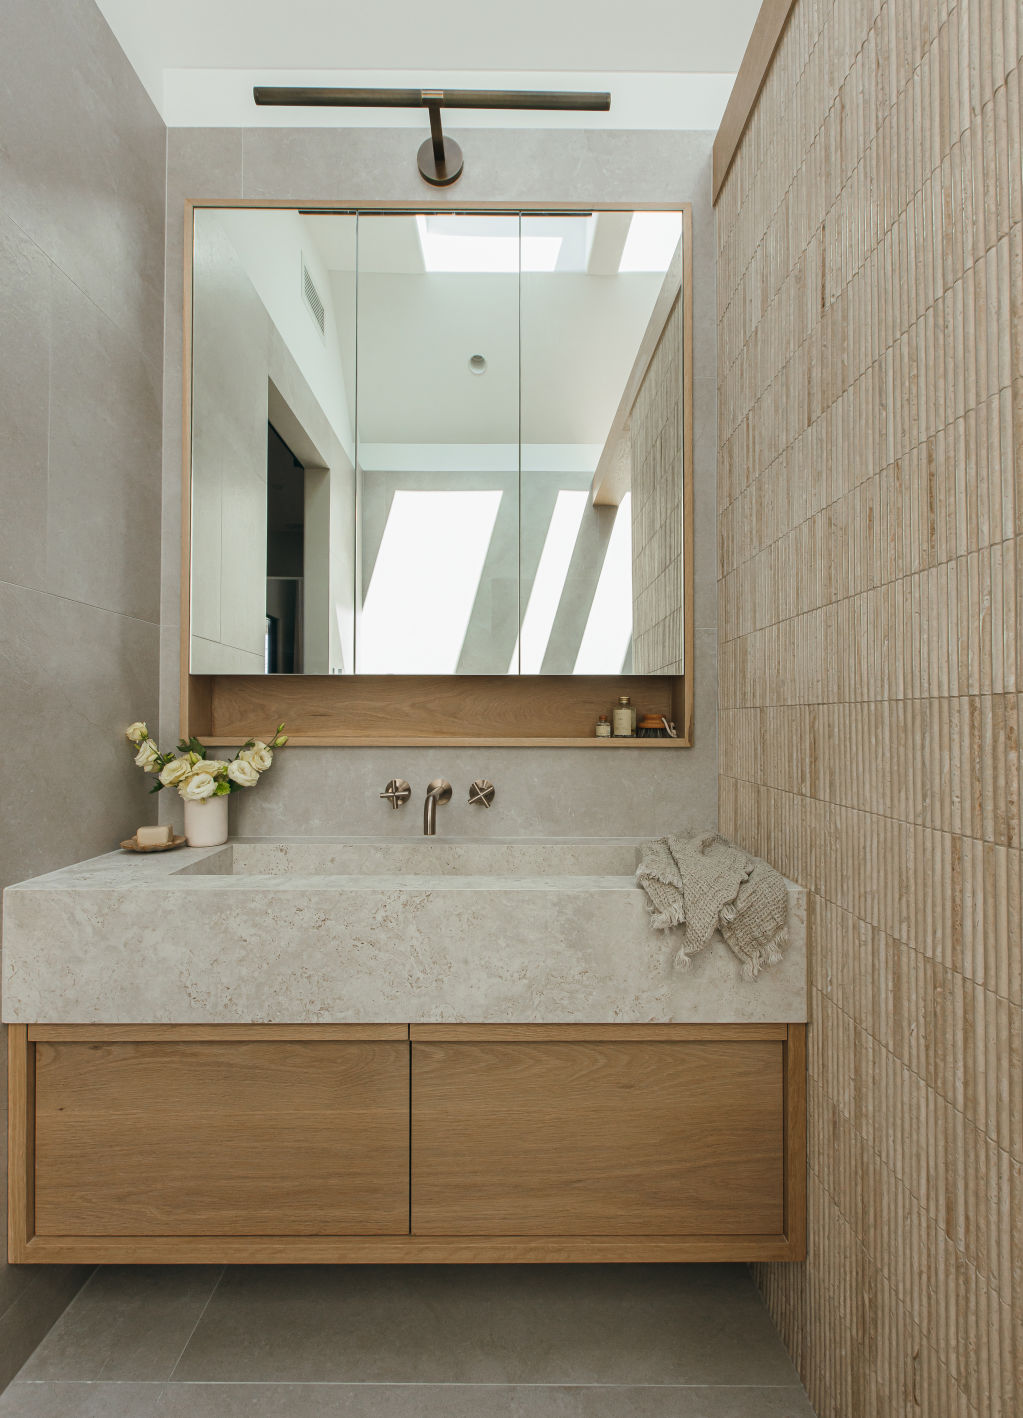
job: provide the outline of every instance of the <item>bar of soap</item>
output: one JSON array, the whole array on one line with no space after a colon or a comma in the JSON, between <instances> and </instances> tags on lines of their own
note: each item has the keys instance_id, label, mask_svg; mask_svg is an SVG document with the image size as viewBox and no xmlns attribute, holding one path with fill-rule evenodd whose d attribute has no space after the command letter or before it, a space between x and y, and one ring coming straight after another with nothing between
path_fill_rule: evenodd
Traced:
<instances>
[{"instance_id":1,"label":"bar of soap","mask_svg":"<svg viewBox=\"0 0 1023 1418\"><path fill-rule=\"evenodd\" d=\"M168 825L140 826L136 832L136 841L139 847L149 847L167 844L172 840L172 828Z\"/></svg>"}]
</instances>

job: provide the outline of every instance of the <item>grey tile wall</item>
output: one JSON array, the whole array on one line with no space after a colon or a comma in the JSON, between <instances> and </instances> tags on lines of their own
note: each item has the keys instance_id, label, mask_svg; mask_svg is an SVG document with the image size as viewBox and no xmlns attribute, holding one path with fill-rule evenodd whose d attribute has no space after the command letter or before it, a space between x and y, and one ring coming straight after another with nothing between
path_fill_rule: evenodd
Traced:
<instances>
[{"instance_id":1,"label":"grey tile wall","mask_svg":"<svg viewBox=\"0 0 1023 1418\"><path fill-rule=\"evenodd\" d=\"M0 886L105 850L154 812L117 732L121 723L156 714L159 656L160 472L165 128L92 0L5 0L0 67L0 565ZM82 1280L79 1269L0 1266L0 1387L45 1333Z\"/></svg>"}]
</instances>

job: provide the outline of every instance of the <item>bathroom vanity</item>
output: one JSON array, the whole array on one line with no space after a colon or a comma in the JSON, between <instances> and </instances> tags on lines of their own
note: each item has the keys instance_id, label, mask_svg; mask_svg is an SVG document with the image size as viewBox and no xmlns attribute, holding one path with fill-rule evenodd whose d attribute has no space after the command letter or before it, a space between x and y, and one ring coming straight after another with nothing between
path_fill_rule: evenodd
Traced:
<instances>
[{"instance_id":1,"label":"bathroom vanity","mask_svg":"<svg viewBox=\"0 0 1023 1418\"><path fill-rule=\"evenodd\" d=\"M5 895L4 1009L10 1048L10 1259L24 1262L358 1262L790 1260L804 1255L805 930L803 892L790 887L790 938L783 963L748 982L719 938L683 972L672 967L673 941L650 928L631 841L303 841L249 842L135 858L112 854L11 888Z\"/></svg>"}]
</instances>

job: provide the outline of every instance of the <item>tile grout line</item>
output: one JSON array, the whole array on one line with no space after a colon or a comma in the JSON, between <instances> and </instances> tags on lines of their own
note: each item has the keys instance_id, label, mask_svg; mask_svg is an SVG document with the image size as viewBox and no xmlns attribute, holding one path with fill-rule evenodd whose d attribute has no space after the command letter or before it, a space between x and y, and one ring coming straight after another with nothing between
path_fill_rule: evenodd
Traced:
<instances>
[{"instance_id":1,"label":"tile grout line","mask_svg":"<svg viewBox=\"0 0 1023 1418\"><path fill-rule=\"evenodd\" d=\"M444 1389L455 1388L501 1390L507 1389L652 1390L658 1391L693 1390L738 1390L806 1393L801 1383L684 1383L569 1381L423 1381L377 1380L373 1381L269 1379L256 1380L170 1379L135 1380L131 1379L81 1379L17 1379L10 1385L65 1386L115 1386L164 1388L171 1383L176 1387L319 1388L360 1388Z\"/></svg>"},{"instance_id":2,"label":"tile grout line","mask_svg":"<svg viewBox=\"0 0 1023 1418\"><path fill-rule=\"evenodd\" d=\"M172 1382L175 1374L186 1351L197 1331L222 1281L227 1268L226 1266L222 1266L219 1273L201 1310L169 1374L164 1382Z\"/></svg>"}]
</instances>

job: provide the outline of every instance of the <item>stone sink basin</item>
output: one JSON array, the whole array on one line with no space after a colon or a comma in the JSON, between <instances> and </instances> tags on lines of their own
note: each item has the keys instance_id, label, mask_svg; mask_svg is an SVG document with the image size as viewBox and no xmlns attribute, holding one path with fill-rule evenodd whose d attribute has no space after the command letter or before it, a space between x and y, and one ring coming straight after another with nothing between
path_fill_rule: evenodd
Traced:
<instances>
[{"instance_id":1,"label":"stone sink basin","mask_svg":"<svg viewBox=\"0 0 1023 1418\"><path fill-rule=\"evenodd\" d=\"M233 875L364 876L406 876L507 878L512 877L633 877L637 866L639 843L634 839L479 839L443 838L393 839L306 840L286 842L237 841L224 850L224 854L202 868L207 871L220 870Z\"/></svg>"},{"instance_id":2,"label":"stone sink basin","mask_svg":"<svg viewBox=\"0 0 1023 1418\"><path fill-rule=\"evenodd\" d=\"M19 1023L395 1023L802 1022L806 1016L804 893L789 886L789 944L783 961L753 982L744 979L724 942L716 937L685 972L674 967L675 933L654 931L634 875L641 839L471 839L413 837L237 839L223 847L148 854L112 853L8 888L4 897L3 1018Z\"/></svg>"}]
</instances>

